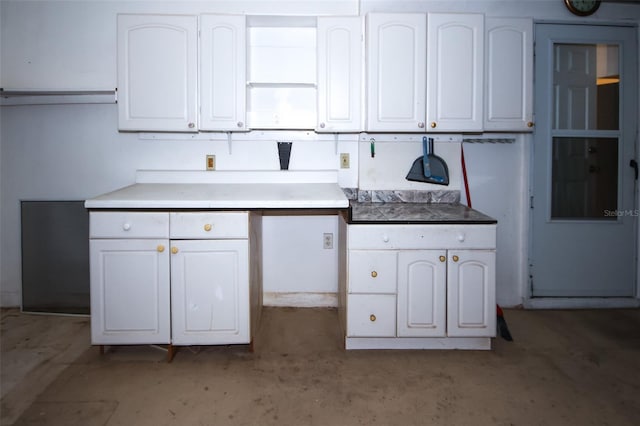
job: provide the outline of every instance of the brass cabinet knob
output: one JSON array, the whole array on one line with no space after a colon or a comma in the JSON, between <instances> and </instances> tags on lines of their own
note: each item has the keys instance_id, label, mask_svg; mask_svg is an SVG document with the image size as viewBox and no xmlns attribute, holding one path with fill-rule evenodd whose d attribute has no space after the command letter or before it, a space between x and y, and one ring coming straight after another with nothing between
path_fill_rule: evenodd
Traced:
<instances>
[{"instance_id":1,"label":"brass cabinet knob","mask_svg":"<svg viewBox=\"0 0 640 426\"><path fill-rule=\"evenodd\" d=\"M172 247L171 248L171 253L173 254L177 254L179 250L178 249L178 248L174 246Z\"/></svg>"},{"instance_id":2,"label":"brass cabinet knob","mask_svg":"<svg viewBox=\"0 0 640 426\"><path fill-rule=\"evenodd\" d=\"M211 231L212 227L212 225L210 224L205 224L204 227L204 231L208 232Z\"/></svg>"},{"instance_id":3,"label":"brass cabinet knob","mask_svg":"<svg viewBox=\"0 0 640 426\"><path fill-rule=\"evenodd\" d=\"M454 262L458 262L459 261L459 257L456 255L455 254L452 258Z\"/></svg>"},{"instance_id":4,"label":"brass cabinet knob","mask_svg":"<svg viewBox=\"0 0 640 426\"><path fill-rule=\"evenodd\" d=\"M372 271L371 273L371 277L376 278L378 275L377 271Z\"/></svg>"},{"instance_id":5,"label":"brass cabinet knob","mask_svg":"<svg viewBox=\"0 0 640 426\"><path fill-rule=\"evenodd\" d=\"M436 122L431 122L430 127L432 128L436 128L437 126Z\"/></svg>"},{"instance_id":6,"label":"brass cabinet knob","mask_svg":"<svg viewBox=\"0 0 640 426\"><path fill-rule=\"evenodd\" d=\"M376 320L376 316L373 314L370 315L370 320L371 322L375 322Z\"/></svg>"},{"instance_id":7,"label":"brass cabinet knob","mask_svg":"<svg viewBox=\"0 0 640 426\"><path fill-rule=\"evenodd\" d=\"M164 245L161 244L157 246L157 251L160 253L164 252L165 248Z\"/></svg>"},{"instance_id":8,"label":"brass cabinet knob","mask_svg":"<svg viewBox=\"0 0 640 426\"><path fill-rule=\"evenodd\" d=\"M440 262L444 262L446 261L446 257L443 255L439 256L439 258Z\"/></svg>"},{"instance_id":9,"label":"brass cabinet knob","mask_svg":"<svg viewBox=\"0 0 640 426\"><path fill-rule=\"evenodd\" d=\"M532 128L534 125L534 123L530 121L528 122L527 123L527 127Z\"/></svg>"}]
</instances>

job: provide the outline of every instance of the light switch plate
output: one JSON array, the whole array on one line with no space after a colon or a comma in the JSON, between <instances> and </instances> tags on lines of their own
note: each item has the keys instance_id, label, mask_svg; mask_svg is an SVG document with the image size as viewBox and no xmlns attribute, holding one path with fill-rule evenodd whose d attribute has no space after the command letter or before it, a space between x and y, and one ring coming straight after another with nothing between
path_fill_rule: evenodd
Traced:
<instances>
[{"instance_id":1,"label":"light switch plate","mask_svg":"<svg viewBox=\"0 0 640 426\"><path fill-rule=\"evenodd\" d=\"M341 153L340 156L340 167L344 169L346 169L350 168L350 158L349 153Z\"/></svg>"},{"instance_id":2,"label":"light switch plate","mask_svg":"<svg viewBox=\"0 0 640 426\"><path fill-rule=\"evenodd\" d=\"M206 158L206 170L210 171L214 171L216 168L216 166L215 155L207 155Z\"/></svg>"}]
</instances>

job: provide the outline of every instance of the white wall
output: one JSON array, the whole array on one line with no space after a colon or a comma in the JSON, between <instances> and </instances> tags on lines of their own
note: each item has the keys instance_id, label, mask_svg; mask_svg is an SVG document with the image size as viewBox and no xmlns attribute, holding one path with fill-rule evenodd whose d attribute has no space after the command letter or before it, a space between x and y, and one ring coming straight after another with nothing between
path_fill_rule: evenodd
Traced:
<instances>
[{"instance_id":1,"label":"white wall","mask_svg":"<svg viewBox=\"0 0 640 426\"><path fill-rule=\"evenodd\" d=\"M219 168L277 168L276 141L260 135L257 141L233 142L231 154L224 138L213 141L192 139L172 140L148 140L133 134L117 132L116 105L20 106L0 107L0 306L20 305L21 260L20 255L20 200L82 200L132 183L136 169L203 169L205 154L216 154ZM117 13L204 13L227 12L255 14L364 14L371 11L454 11L483 12L490 16L528 16L535 19L571 22L586 21L570 15L560 0L384 1L330 1L326 0L288 1L128 1L22 1L2 0L0 4L0 86L9 89L112 89L116 86L115 67L115 21ZM526 194L528 190L527 171L532 140L530 136L518 136L513 144L464 144L474 207L498 218L498 303L507 307L521 303L526 281L527 219ZM321 234L335 226L335 216L299 216L289 220L268 216L265 221L265 244L283 249L283 256L265 256L265 290L273 292L289 292L298 289L323 293L337 290L337 284L326 279L338 267L335 252L322 250ZM294 144L291 168L338 168L338 152L350 152L352 167L357 165L358 146L355 142L341 141L337 150L332 141L307 141ZM603 3L597 15L587 20L638 24L640 12L639 4ZM295 247L304 247L308 254L297 259L300 265L311 265L313 259L320 260L316 265L322 272L303 280L298 273L285 275L293 255L300 256ZM342 186L353 186L357 178L351 173L342 173ZM407 164L390 161L385 166L406 174ZM305 236L287 232L291 228L307 230ZM453 165L457 160L454 152L445 159Z\"/></svg>"}]
</instances>

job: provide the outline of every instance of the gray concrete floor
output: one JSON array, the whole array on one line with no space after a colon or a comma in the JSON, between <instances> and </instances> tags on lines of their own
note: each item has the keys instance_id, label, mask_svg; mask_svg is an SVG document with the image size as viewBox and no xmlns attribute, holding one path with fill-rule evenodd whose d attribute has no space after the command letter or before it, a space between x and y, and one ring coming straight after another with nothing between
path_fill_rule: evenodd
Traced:
<instances>
[{"instance_id":1,"label":"gray concrete floor","mask_svg":"<svg viewBox=\"0 0 640 426\"><path fill-rule=\"evenodd\" d=\"M1 323L2 425L332 425L636 425L640 416L640 310L504 311L514 342L494 339L492 351L342 351L336 310L327 309L264 308L262 324L252 354L246 346L181 348L172 363L166 363L163 349L150 346L114 347L103 356L89 344L89 318L21 314L16 310L3 310Z\"/></svg>"}]
</instances>

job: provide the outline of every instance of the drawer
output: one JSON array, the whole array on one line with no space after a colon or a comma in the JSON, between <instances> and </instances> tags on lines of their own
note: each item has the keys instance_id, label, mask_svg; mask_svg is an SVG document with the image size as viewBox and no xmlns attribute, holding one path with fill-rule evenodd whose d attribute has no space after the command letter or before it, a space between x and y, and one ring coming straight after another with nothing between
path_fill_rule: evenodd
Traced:
<instances>
[{"instance_id":1,"label":"drawer","mask_svg":"<svg viewBox=\"0 0 640 426\"><path fill-rule=\"evenodd\" d=\"M350 294L347 300L347 337L395 337L396 333L396 299L395 295L380 295Z\"/></svg>"},{"instance_id":2,"label":"drawer","mask_svg":"<svg viewBox=\"0 0 640 426\"><path fill-rule=\"evenodd\" d=\"M175 239L244 239L248 238L248 212L172 212L170 215L170 238Z\"/></svg>"},{"instance_id":3,"label":"drawer","mask_svg":"<svg viewBox=\"0 0 640 426\"><path fill-rule=\"evenodd\" d=\"M459 249L463 248L484 249L496 249L496 225L448 225L444 224L424 225L390 225L365 224L361 225L348 225L348 249Z\"/></svg>"},{"instance_id":4,"label":"drawer","mask_svg":"<svg viewBox=\"0 0 640 426\"><path fill-rule=\"evenodd\" d=\"M348 262L349 272L349 293L396 293L397 271L397 252L393 251L361 250L350 250Z\"/></svg>"},{"instance_id":5,"label":"drawer","mask_svg":"<svg viewBox=\"0 0 640 426\"><path fill-rule=\"evenodd\" d=\"M169 238L169 214L165 212L138 212L90 211L90 228L89 232L90 238Z\"/></svg>"}]
</instances>

